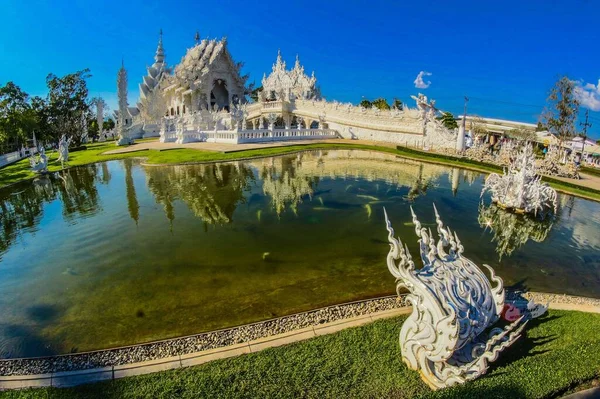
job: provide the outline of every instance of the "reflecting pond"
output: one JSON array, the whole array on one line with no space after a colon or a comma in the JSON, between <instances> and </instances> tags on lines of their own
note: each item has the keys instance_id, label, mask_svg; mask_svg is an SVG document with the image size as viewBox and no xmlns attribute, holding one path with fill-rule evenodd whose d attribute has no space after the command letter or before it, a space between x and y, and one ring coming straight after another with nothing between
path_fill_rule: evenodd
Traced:
<instances>
[{"instance_id":1,"label":"reflecting pond","mask_svg":"<svg viewBox=\"0 0 600 399\"><path fill-rule=\"evenodd\" d=\"M0 352L3 357L33 356L89 350L184 335L255 321L345 301L394 293L395 284L386 267L387 236L383 219L384 205L398 233L417 257L417 244L408 206L412 205L424 225L434 227L432 203L436 204L443 219L458 234L465 247L465 255L479 263L490 263L509 285L518 285L534 290L600 297L600 204L560 194L560 210L555 218L540 222L507 213L481 203L482 174L459 169L415 162L376 152L339 150L310 152L250 161L188 166L146 166L132 160L110 162L70 169L64 173L0 189Z\"/></svg>"}]
</instances>

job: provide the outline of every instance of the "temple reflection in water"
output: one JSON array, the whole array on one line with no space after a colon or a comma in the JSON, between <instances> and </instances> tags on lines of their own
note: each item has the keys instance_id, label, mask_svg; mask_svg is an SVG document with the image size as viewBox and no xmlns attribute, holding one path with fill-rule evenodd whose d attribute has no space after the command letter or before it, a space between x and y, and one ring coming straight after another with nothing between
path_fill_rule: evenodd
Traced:
<instances>
[{"instance_id":1,"label":"temple reflection in water","mask_svg":"<svg viewBox=\"0 0 600 399\"><path fill-rule=\"evenodd\" d=\"M322 179L362 180L370 182L377 181L395 188L409 187L408 192L403 197L391 199L409 201L426 194L427 190L447 171L442 165L428 165L377 152L349 150L338 150L334 151L307 151L295 155L267 158L255 161L164 167L145 167L148 187L155 197L157 202L163 205L168 219L172 221L174 217L173 201L182 200L194 214L208 224L226 224L231 222L237 205L245 202L244 192L249 190L251 184L260 184L264 195L270 198L271 209L279 215L287 209L296 213L300 203L312 200L312 196ZM453 168L451 175L453 193L456 193L460 180L473 182L478 174ZM323 205L315 202L315 206Z\"/></svg>"},{"instance_id":2,"label":"temple reflection in water","mask_svg":"<svg viewBox=\"0 0 600 399\"><path fill-rule=\"evenodd\" d=\"M390 294L386 269L381 267L381 258L388 250L382 208L397 222L396 232L415 253L418 249L409 206L413 206L425 228L436 229L430 206L435 203L443 219L468 245L468 256L477 263L490 263L508 285L525 282L529 289L599 297L600 239L589 232L600 230L598 203L563 195L557 218L540 223L490 208L478 210L484 175L450 167L421 163L375 152L329 150L236 162L186 166L146 166L132 159L74 168L33 181L23 182L0 190L0 264L3 269L3 288L0 293L4 329L0 329L0 350L17 356L45 354L54 350L67 353L74 346L91 349L99 342L126 342L132 331L143 331L147 339L227 327L222 321L224 312L277 318L291 308L302 310L319 307L331 300L344 301ZM48 303L56 304L52 319L39 320L29 309L45 307ZM140 309L162 323L155 325L136 315ZM88 335L90 330L103 331L102 337ZM244 281L244 295L240 295L239 282ZM172 330L184 324L189 331ZM33 343L31 337L45 337Z\"/></svg>"}]
</instances>

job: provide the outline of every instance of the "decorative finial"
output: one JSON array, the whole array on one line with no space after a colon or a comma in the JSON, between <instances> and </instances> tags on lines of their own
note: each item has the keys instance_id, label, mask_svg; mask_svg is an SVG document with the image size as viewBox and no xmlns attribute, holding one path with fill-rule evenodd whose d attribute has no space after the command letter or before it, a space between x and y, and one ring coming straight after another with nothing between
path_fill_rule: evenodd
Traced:
<instances>
[{"instance_id":1,"label":"decorative finial","mask_svg":"<svg viewBox=\"0 0 600 399\"><path fill-rule=\"evenodd\" d=\"M124 58L122 55L122 68L124 68Z\"/></svg>"},{"instance_id":2,"label":"decorative finial","mask_svg":"<svg viewBox=\"0 0 600 399\"><path fill-rule=\"evenodd\" d=\"M155 64L164 63L165 55L164 56L163 39L163 32L162 27L159 31L159 39L157 48L154 59L155 59Z\"/></svg>"},{"instance_id":3,"label":"decorative finial","mask_svg":"<svg viewBox=\"0 0 600 399\"><path fill-rule=\"evenodd\" d=\"M200 35L198 30L197 29L195 36L195 42L198 43L200 42Z\"/></svg>"}]
</instances>

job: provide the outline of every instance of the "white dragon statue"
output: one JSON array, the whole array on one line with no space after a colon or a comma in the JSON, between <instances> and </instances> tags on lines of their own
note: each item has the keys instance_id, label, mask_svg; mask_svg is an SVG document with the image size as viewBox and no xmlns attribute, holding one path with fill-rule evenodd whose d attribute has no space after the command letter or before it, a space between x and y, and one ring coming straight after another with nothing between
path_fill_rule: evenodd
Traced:
<instances>
[{"instance_id":1,"label":"white dragon statue","mask_svg":"<svg viewBox=\"0 0 600 399\"><path fill-rule=\"evenodd\" d=\"M434 240L430 229L423 228L411 207L412 218L418 239L423 267L417 270L407 247L394 236L393 228L384 209L389 241L391 248L387 257L388 270L397 280L397 290L406 289L410 292L406 297L414 309L401 328L400 339L403 361L412 369L419 371L423 380L434 390L462 383L477 378L487 371L489 362L495 361L500 352L514 343L519 337L527 321L544 313L547 308L532 302L506 304L510 311L510 317L504 319L512 322L504 328L491 328L501 316L505 307L505 293L502 279L496 276L492 268L485 264L491 275L491 282L477 265L462 255L463 247L455 232L444 226L434 205L439 241Z\"/></svg>"}]
</instances>

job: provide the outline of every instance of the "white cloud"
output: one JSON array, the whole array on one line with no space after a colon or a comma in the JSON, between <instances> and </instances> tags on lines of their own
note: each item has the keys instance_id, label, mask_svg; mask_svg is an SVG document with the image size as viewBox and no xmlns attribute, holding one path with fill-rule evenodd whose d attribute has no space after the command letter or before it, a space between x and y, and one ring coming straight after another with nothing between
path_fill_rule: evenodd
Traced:
<instances>
[{"instance_id":1,"label":"white cloud","mask_svg":"<svg viewBox=\"0 0 600 399\"><path fill-rule=\"evenodd\" d=\"M420 71L416 78L414 82L415 87L420 89L424 89L428 88L431 84L431 82L429 81L425 82L423 79L424 76L430 76L433 74L432 73L425 71Z\"/></svg>"},{"instance_id":2,"label":"white cloud","mask_svg":"<svg viewBox=\"0 0 600 399\"><path fill-rule=\"evenodd\" d=\"M590 110L595 111L600 111L600 78L597 85L589 83L585 84L581 81L575 82L575 87L574 91L575 97L579 101L581 106Z\"/></svg>"}]
</instances>

